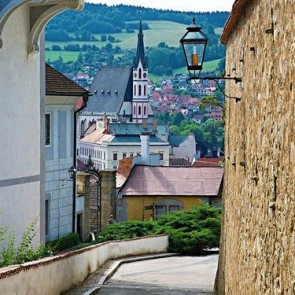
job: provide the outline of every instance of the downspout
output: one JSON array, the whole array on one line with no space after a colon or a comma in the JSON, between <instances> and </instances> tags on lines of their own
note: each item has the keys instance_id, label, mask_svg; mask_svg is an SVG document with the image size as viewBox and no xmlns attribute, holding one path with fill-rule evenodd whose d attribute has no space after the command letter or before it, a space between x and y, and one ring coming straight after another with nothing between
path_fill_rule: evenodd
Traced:
<instances>
[{"instance_id":1,"label":"downspout","mask_svg":"<svg viewBox=\"0 0 295 295\"><path fill-rule=\"evenodd\" d=\"M86 94L83 94L83 106L74 112L74 125L73 152L73 165L74 169L77 169L77 122L77 117L78 113L84 109L87 105L88 97L91 95L87 92ZM75 233L76 231L75 223L76 219L76 202L77 188L76 186L77 182L76 173L73 175L75 175L73 181L73 202L72 221L72 232Z\"/></svg>"}]
</instances>

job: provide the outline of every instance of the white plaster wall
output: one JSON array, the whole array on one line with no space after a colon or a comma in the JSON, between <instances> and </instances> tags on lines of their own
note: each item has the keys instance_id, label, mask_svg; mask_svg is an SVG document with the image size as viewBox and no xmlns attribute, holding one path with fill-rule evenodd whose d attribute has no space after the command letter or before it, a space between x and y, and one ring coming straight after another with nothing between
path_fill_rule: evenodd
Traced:
<instances>
[{"instance_id":1,"label":"white plaster wall","mask_svg":"<svg viewBox=\"0 0 295 295\"><path fill-rule=\"evenodd\" d=\"M15 231L17 236L40 214L40 54L35 54L30 57L27 56L27 45L28 19L27 6L23 5L14 12L8 19L3 29L2 34L3 46L0 50L0 100L1 102L0 113L1 122L0 127L0 144L1 158L0 181L0 226L8 226ZM39 234L37 231L37 239L40 239Z\"/></svg>"},{"instance_id":2,"label":"white plaster wall","mask_svg":"<svg viewBox=\"0 0 295 295\"><path fill-rule=\"evenodd\" d=\"M79 146L82 147L87 148L91 150L106 152L106 159L104 160L100 159L96 159L94 155L91 157L94 163L105 163L107 169L112 169L117 165L119 160L123 159L123 153L126 153L126 158L132 155L135 156L138 154L141 154L141 144L134 145L136 144L127 144L119 146L107 145L98 145L90 143L82 143L84 144ZM163 153L163 161L160 163L165 166L169 166L169 145L152 144L149 148L151 154L159 153ZM81 148L79 154L79 159L85 160L84 162L88 160L88 155L81 154ZM117 153L118 160L116 161L113 160L113 153Z\"/></svg>"},{"instance_id":3,"label":"white plaster wall","mask_svg":"<svg viewBox=\"0 0 295 295\"><path fill-rule=\"evenodd\" d=\"M59 255L60 256L46 258L41 260L25 264L11 268L10 274L9 269L0 273L0 295L9 295L13 294L24 295L30 294L31 295L58 295L74 286L82 283L88 275L96 270L108 260L131 255L137 255L166 252L168 245L168 236L155 236L129 240L108 242L83 249Z\"/></svg>"},{"instance_id":4,"label":"white plaster wall","mask_svg":"<svg viewBox=\"0 0 295 295\"><path fill-rule=\"evenodd\" d=\"M52 120L51 129L52 127L51 141L53 152L53 160L47 160L45 164L46 173L45 178L45 186L46 198L49 202L49 231L46 237L47 241L59 238L72 232L72 219L73 197L73 182L69 180L68 170L73 164L72 152L73 148L73 141L71 135L73 131L72 121L73 115L73 109L74 105L63 105L63 98L60 98L61 105L52 105L46 106L46 112L51 112ZM66 124L63 136L59 133L59 111L66 112ZM66 144L66 154L65 158L60 158L60 152L59 145L60 141ZM51 100L49 96L47 100Z\"/></svg>"},{"instance_id":5,"label":"white plaster wall","mask_svg":"<svg viewBox=\"0 0 295 295\"><path fill-rule=\"evenodd\" d=\"M173 147L173 156L176 158L183 158L187 160L191 163L192 163L193 157L196 153L196 143L194 135L188 135L188 139L184 142L179 145L179 147Z\"/></svg>"}]
</instances>

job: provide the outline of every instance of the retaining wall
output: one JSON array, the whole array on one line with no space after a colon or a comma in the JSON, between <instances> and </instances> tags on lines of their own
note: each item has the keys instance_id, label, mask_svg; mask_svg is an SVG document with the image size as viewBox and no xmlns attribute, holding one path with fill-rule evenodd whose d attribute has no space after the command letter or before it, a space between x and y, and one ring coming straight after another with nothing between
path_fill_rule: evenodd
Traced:
<instances>
[{"instance_id":1,"label":"retaining wall","mask_svg":"<svg viewBox=\"0 0 295 295\"><path fill-rule=\"evenodd\" d=\"M19 294L17 295L27 294L32 295L36 294L49 295L59 294L73 287L82 283L88 275L95 271L108 260L126 256L148 254L166 252L168 245L168 236L162 235L160 236L155 236L131 239L132 240L112 241L103 243L82 249L64 253L53 257L44 258L40 260L19 265L10 266L0 269L0 294L4 295Z\"/></svg>"}]
</instances>

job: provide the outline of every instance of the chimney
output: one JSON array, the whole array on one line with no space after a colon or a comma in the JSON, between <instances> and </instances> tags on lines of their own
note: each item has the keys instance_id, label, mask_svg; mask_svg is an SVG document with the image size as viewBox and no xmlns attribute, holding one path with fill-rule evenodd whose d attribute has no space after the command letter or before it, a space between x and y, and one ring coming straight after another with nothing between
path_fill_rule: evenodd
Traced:
<instances>
[{"instance_id":1,"label":"chimney","mask_svg":"<svg viewBox=\"0 0 295 295\"><path fill-rule=\"evenodd\" d=\"M147 119L142 119L142 124L144 129L147 129L148 128Z\"/></svg>"},{"instance_id":2,"label":"chimney","mask_svg":"<svg viewBox=\"0 0 295 295\"><path fill-rule=\"evenodd\" d=\"M107 127L108 124L108 121L106 113L104 113L103 118L103 128L107 129L108 125Z\"/></svg>"},{"instance_id":3,"label":"chimney","mask_svg":"<svg viewBox=\"0 0 295 295\"><path fill-rule=\"evenodd\" d=\"M221 155L221 151L220 148L218 148L217 152L217 156L219 159Z\"/></svg>"},{"instance_id":4,"label":"chimney","mask_svg":"<svg viewBox=\"0 0 295 295\"><path fill-rule=\"evenodd\" d=\"M153 122L153 132L156 133L157 131L157 120L154 119Z\"/></svg>"},{"instance_id":5,"label":"chimney","mask_svg":"<svg viewBox=\"0 0 295 295\"><path fill-rule=\"evenodd\" d=\"M141 157L144 164L148 164L149 162L149 146L150 134L146 132L147 133L143 133L140 135L141 143Z\"/></svg>"}]
</instances>

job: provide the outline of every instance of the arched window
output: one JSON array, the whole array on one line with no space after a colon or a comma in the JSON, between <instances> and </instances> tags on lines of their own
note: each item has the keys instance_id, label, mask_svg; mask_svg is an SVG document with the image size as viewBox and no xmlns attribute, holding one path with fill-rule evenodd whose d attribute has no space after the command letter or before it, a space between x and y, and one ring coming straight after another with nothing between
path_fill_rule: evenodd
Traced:
<instances>
[{"instance_id":1,"label":"arched window","mask_svg":"<svg viewBox=\"0 0 295 295\"><path fill-rule=\"evenodd\" d=\"M141 106L139 106L138 109L138 114L141 115Z\"/></svg>"},{"instance_id":2,"label":"arched window","mask_svg":"<svg viewBox=\"0 0 295 295\"><path fill-rule=\"evenodd\" d=\"M146 96L146 85L144 85L144 96Z\"/></svg>"},{"instance_id":3,"label":"arched window","mask_svg":"<svg viewBox=\"0 0 295 295\"><path fill-rule=\"evenodd\" d=\"M139 85L139 94L137 95L141 96L141 85Z\"/></svg>"},{"instance_id":4,"label":"arched window","mask_svg":"<svg viewBox=\"0 0 295 295\"><path fill-rule=\"evenodd\" d=\"M144 106L144 115L146 115L146 106Z\"/></svg>"},{"instance_id":5,"label":"arched window","mask_svg":"<svg viewBox=\"0 0 295 295\"><path fill-rule=\"evenodd\" d=\"M134 90L133 88L134 96L136 96L136 85L134 85Z\"/></svg>"},{"instance_id":6,"label":"arched window","mask_svg":"<svg viewBox=\"0 0 295 295\"><path fill-rule=\"evenodd\" d=\"M142 77L142 70L143 69L139 68L139 79L143 78Z\"/></svg>"}]
</instances>

